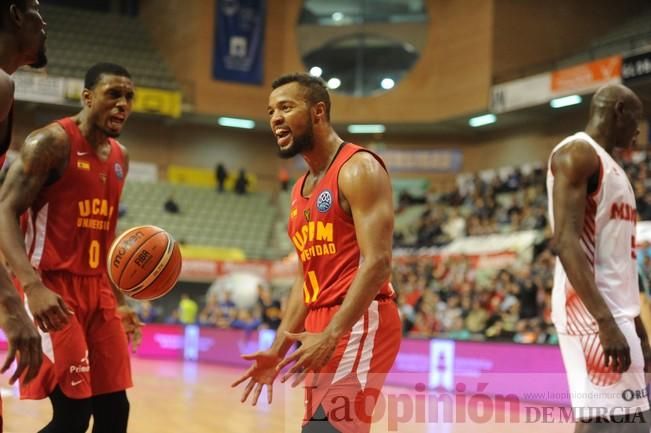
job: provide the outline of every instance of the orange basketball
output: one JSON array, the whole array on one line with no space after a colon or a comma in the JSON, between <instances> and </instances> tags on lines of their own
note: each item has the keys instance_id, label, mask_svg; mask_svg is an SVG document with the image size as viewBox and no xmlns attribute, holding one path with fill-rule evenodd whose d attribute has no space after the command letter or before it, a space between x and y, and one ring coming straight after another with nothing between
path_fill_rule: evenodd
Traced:
<instances>
[{"instance_id":1,"label":"orange basketball","mask_svg":"<svg viewBox=\"0 0 651 433\"><path fill-rule=\"evenodd\" d=\"M131 228L123 233L115 239L109 251L107 265L109 278L113 284L127 296L140 300L151 300L159 298L171 291L177 281L181 270L182 258L178 244L170 234L163 229L155 226L148 225Z\"/></svg>"}]
</instances>

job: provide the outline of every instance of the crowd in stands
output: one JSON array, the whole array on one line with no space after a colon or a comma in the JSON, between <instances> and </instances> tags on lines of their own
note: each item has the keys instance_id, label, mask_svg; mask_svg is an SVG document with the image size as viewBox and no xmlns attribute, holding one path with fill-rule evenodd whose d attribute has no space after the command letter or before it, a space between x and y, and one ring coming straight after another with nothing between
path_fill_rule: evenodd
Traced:
<instances>
[{"instance_id":1,"label":"crowd in stands","mask_svg":"<svg viewBox=\"0 0 651 433\"><path fill-rule=\"evenodd\" d=\"M476 236L533 229L544 229L547 224L547 202L545 190L545 171L540 167L529 169L526 173L516 168L503 177L496 175L483 177L478 174L461 183L451 192L432 192L423 197L414 197L407 192L401 192L397 209L398 213L415 204L424 205L424 210L418 222L413 228L413 233L395 232L394 245L398 247L421 247L442 246L457 238L465 236Z\"/></svg>"},{"instance_id":2,"label":"crowd in stands","mask_svg":"<svg viewBox=\"0 0 651 433\"><path fill-rule=\"evenodd\" d=\"M263 328L270 329L277 329L280 323L282 309L280 300L273 298L270 288L260 286L258 290L258 298L256 304L249 308L239 308L231 297L231 293L227 291L220 295L214 292L209 292L201 301L201 305L186 293L182 294L178 306L165 316L161 308L154 303L145 301L139 303L135 306L140 320L144 323L162 323L188 325L197 325L227 329L238 329L251 331Z\"/></svg>"},{"instance_id":3,"label":"crowd in stands","mask_svg":"<svg viewBox=\"0 0 651 433\"><path fill-rule=\"evenodd\" d=\"M458 339L493 340L523 343L556 344L557 337L551 321L551 294L555 258L547 246L550 234L547 218L547 203L544 167L532 167L526 170L514 169L501 176L476 175L460 183L452 192L438 192L419 197L404 193L400 195L397 213L411 206L420 206L423 211L411 233L396 233L395 247L416 251L420 247L442 246L459 237L515 232L525 230L538 230L541 234L539 243L534 246L531 264L516 260L505 268L486 268L475 266L469 257L461 255L437 256L418 253L394 258L393 285L396 290L405 335L417 338L440 337ZM272 297L269 289L260 287L258 303L253 308L239 309L227 294L221 299L210 293L201 308L194 308L194 315L183 314L183 300L172 317L160 318L150 312L155 308L145 303L141 308L141 320L180 323L196 323L206 326L251 330L262 327L276 329L282 316L281 301ZM645 158L621 163L629 175L635 191L639 218L643 220L651 220L651 189L650 166ZM651 245L641 250L639 257L641 274L651 281Z\"/></svg>"}]
</instances>

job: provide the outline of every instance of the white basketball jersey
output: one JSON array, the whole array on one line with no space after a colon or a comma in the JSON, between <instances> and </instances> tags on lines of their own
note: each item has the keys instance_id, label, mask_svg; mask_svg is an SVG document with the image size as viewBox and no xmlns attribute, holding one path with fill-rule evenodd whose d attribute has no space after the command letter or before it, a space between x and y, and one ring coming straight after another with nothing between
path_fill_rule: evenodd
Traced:
<instances>
[{"instance_id":1,"label":"white basketball jersey","mask_svg":"<svg viewBox=\"0 0 651 433\"><path fill-rule=\"evenodd\" d=\"M566 144L576 140L581 140L589 143L593 147L600 159L600 173L598 188L587 197L583 227L580 242L595 278L596 285L616 321L630 320L639 315L640 310L635 247L635 227L637 215L633 190L625 172L603 148L584 132L579 132L565 139L554 148L551 155ZM552 319L559 333L574 335L583 335L599 332L596 322L574 290L558 257L556 263L552 296ZM551 156L550 156L547 175L548 206L552 230L554 229L553 210L553 195L554 177L551 171Z\"/></svg>"}]
</instances>

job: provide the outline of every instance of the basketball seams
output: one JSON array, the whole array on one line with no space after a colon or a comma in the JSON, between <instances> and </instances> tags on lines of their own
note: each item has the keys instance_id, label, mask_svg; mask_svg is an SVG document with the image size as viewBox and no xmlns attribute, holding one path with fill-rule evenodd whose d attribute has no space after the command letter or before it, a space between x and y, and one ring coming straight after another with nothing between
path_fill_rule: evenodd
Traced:
<instances>
[{"instance_id":1,"label":"basketball seams","mask_svg":"<svg viewBox=\"0 0 651 433\"><path fill-rule=\"evenodd\" d=\"M164 229L151 225L144 225L129 229L116 238L110 246L107 260L109 279L115 287L126 295L138 300L153 300L162 297L171 291L174 287L182 270L182 257L180 247L172 235ZM132 239L136 245L131 244L134 248L125 249L121 247L126 241ZM165 238L155 238L160 233L164 234ZM130 285L128 289L124 288L126 284Z\"/></svg>"},{"instance_id":2,"label":"basketball seams","mask_svg":"<svg viewBox=\"0 0 651 433\"><path fill-rule=\"evenodd\" d=\"M157 278L160 278L166 272L172 270L172 271L166 280L155 280L156 283L163 286L170 286L167 290L161 292L154 296L146 296L142 298L150 301L158 299L166 295L172 289L180 274L182 266L180 251L173 240L174 247L168 262ZM142 289L141 293L146 292L153 284L153 283ZM172 262L176 267L172 269L167 268ZM168 285L168 281L173 283ZM141 298L136 297L136 299L141 299Z\"/></svg>"},{"instance_id":3,"label":"basketball seams","mask_svg":"<svg viewBox=\"0 0 651 433\"><path fill-rule=\"evenodd\" d=\"M167 245L164 252L148 274L139 282L129 289L124 290L126 294L130 296L139 293L153 283L165 268L171 257L173 252L174 240L167 232L162 232L165 236L167 240ZM144 247L144 242L141 247Z\"/></svg>"}]
</instances>

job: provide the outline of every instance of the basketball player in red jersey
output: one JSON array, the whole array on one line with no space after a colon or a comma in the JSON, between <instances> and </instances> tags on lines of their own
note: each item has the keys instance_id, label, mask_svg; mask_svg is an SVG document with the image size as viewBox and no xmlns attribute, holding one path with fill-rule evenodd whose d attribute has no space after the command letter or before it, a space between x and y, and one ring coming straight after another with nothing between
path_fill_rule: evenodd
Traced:
<instances>
[{"instance_id":1,"label":"basketball player in red jersey","mask_svg":"<svg viewBox=\"0 0 651 433\"><path fill-rule=\"evenodd\" d=\"M40 433L85 433L92 414L94 418L93 433L125 433L127 428L129 405L125 390L132 386L127 336L119 315L127 322L127 331L135 335L138 324L135 314L125 306L123 296L117 300L106 274L106 255L115 235L119 201L128 166L127 150L116 141L132 109L134 87L129 72L119 65L103 63L91 67L86 75L82 98L83 108L76 116L65 118L32 133L27 137L20 156L11 166L0 192L0 246L25 292L28 304L40 327L50 331L42 335L44 358L37 378L28 384L21 384L21 397L29 399L50 398L53 408L53 419ZM59 331L60 322L44 314L32 301L46 288L56 292L75 313ZM19 217L27 213L25 230L19 226Z\"/></svg>"},{"instance_id":2,"label":"basketball player in red jersey","mask_svg":"<svg viewBox=\"0 0 651 433\"><path fill-rule=\"evenodd\" d=\"M287 309L270 350L244 356L254 364L233 386L248 380L242 401L253 391L253 405L257 402L263 385L267 385L268 401L272 400L272 384L279 371L288 364L293 363L282 379L283 383L294 375L294 384L306 379L306 410L303 427L303 433L328 431L368 432L373 408L386 376L398 353L401 336L401 326L390 281L392 252L393 208L390 178L382 161L377 155L341 139L330 124L330 98L326 87L321 79L305 74L291 74L280 77L273 83L268 106L271 128L276 138L280 156L286 159L301 153L310 169L293 188L288 232L299 257L299 274L291 292ZM294 341L300 341L301 347L283 360Z\"/></svg>"}]
</instances>

